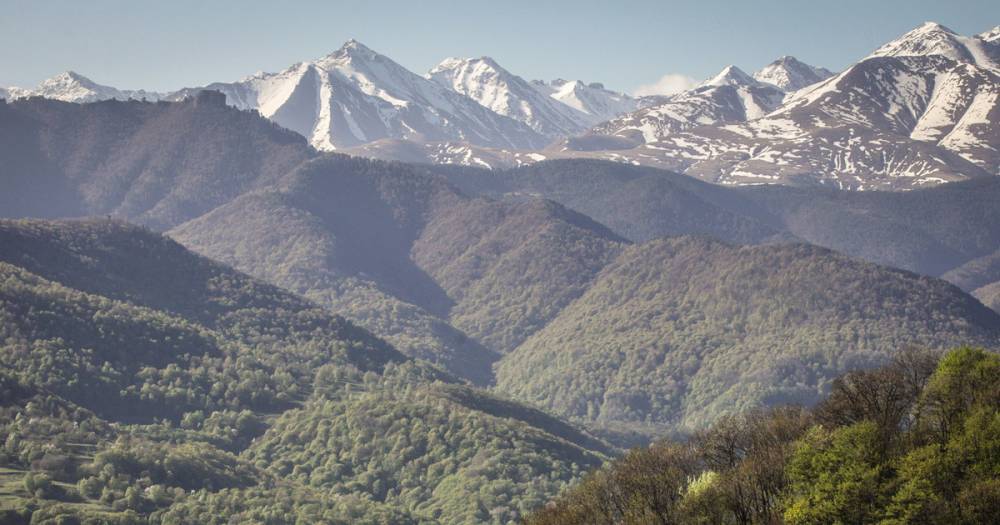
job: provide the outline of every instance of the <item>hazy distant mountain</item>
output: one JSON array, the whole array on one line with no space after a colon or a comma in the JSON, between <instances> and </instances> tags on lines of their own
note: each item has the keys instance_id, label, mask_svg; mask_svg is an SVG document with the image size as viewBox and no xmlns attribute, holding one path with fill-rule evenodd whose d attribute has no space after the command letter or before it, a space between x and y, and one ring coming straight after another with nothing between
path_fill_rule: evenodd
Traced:
<instances>
[{"instance_id":1,"label":"hazy distant mountain","mask_svg":"<svg viewBox=\"0 0 1000 525\"><path fill-rule=\"evenodd\" d=\"M105 101L89 104L76 104L44 99L32 99L0 104L0 156L5 162L1 171L4 189L0 194L0 206L5 216L66 217L107 214L164 229L202 214L252 188L271 183L315 153L300 136L250 113L226 106L221 95L206 92L184 103L154 103Z\"/></svg>"},{"instance_id":2,"label":"hazy distant mountain","mask_svg":"<svg viewBox=\"0 0 1000 525\"><path fill-rule=\"evenodd\" d=\"M786 92L796 91L831 77L834 73L824 68L814 67L804 63L791 56L783 56L753 74L755 80L774 85Z\"/></svg>"},{"instance_id":3,"label":"hazy distant mountain","mask_svg":"<svg viewBox=\"0 0 1000 525\"><path fill-rule=\"evenodd\" d=\"M687 176L641 166L579 159L547 161L515 169L491 171L453 168L445 171L449 179L466 193L493 196L528 196L552 199L589 216L630 240L641 242L666 236L690 234L704 235L735 243L763 243L798 239L877 263L937 277L974 259L993 253L1000 244L1000 177L992 177L904 192L849 192L823 188L797 188L778 185L749 186L736 188L710 184Z\"/></svg>"},{"instance_id":4,"label":"hazy distant mountain","mask_svg":"<svg viewBox=\"0 0 1000 525\"><path fill-rule=\"evenodd\" d=\"M43 81L34 88L0 88L0 98L12 99L39 96L67 102L81 103L115 99L116 100L146 100L153 101L161 99L164 94L142 90L122 90L112 87L98 84L87 78L73 71L68 71Z\"/></svg>"},{"instance_id":5,"label":"hazy distant mountain","mask_svg":"<svg viewBox=\"0 0 1000 525\"><path fill-rule=\"evenodd\" d=\"M314 147L324 151L354 146L385 138L402 138L420 141L457 140L479 145L512 148L535 148L543 146L547 140L526 125L488 109L469 98L407 70L387 57L371 50L359 42L351 40L338 50L315 61L298 63L279 73L260 73L237 82L211 84L205 87L226 93L228 103L242 109L257 109L266 117L305 136ZM194 88L171 94L169 98L178 99L198 90Z\"/></svg>"},{"instance_id":6,"label":"hazy distant mountain","mask_svg":"<svg viewBox=\"0 0 1000 525\"><path fill-rule=\"evenodd\" d=\"M337 156L305 164L275 190L248 194L173 230L169 234L192 249L302 294L382 335L407 354L436 362L458 375L484 384L491 381L490 365L542 325L581 292L588 280L625 241L590 219L552 203L493 202L466 197L431 172L419 168Z\"/></svg>"}]
</instances>

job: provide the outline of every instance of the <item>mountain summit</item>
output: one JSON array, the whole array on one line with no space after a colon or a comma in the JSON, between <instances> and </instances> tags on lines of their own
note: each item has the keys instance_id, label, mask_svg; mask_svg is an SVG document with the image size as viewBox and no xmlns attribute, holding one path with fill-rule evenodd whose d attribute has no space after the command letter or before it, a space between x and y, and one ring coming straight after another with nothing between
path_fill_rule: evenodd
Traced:
<instances>
[{"instance_id":1,"label":"mountain summit","mask_svg":"<svg viewBox=\"0 0 1000 525\"><path fill-rule=\"evenodd\" d=\"M939 55L955 61L975 64L981 67L995 69L1000 68L1000 41L998 37L1000 27L984 34L971 37L963 36L936 22L927 22L894 40L882 46L872 53L871 57L881 57L924 56Z\"/></svg>"},{"instance_id":2,"label":"mountain summit","mask_svg":"<svg viewBox=\"0 0 1000 525\"><path fill-rule=\"evenodd\" d=\"M819 82L833 76L833 72L823 68L818 68L802 62L791 56L783 56L753 74L753 78L757 81L774 85L787 92L795 91Z\"/></svg>"},{"instance_id":3,"label":"mountain summit","mask_svg":"<svg viewBox=\"0 0 1000 525\"><path fill-rule=\"evenodd\" d=\"M725 85L736 86L745 86L754 85L758 82L752 77L734 65L727 65L720 73L701 84L700 88L709 86L716 87Z\"/></svg>"}]
</instances>

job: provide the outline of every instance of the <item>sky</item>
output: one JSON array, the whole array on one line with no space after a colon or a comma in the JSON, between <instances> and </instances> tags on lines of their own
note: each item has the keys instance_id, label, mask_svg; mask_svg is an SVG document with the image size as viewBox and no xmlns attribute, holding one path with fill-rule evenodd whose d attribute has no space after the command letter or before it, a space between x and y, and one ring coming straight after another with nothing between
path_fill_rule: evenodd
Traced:
<instances>
[{"instance_id":1,"label":"sky","mask_svg":"<svg viewBox=\"0 0 1000 525\"><path fill-rule=\"evenodd\" d=\"M1000 24L1000 0L917 0L757 1L551 0L266 1L192 0L149 1L133 0L0 0L0 86L30 87L62 71L73 70L97 82L124 89L170 90L238 79L258 71L279 71L295 63L327 55L352 37L421 75L447 56L491 56L510 71L528 79L564 78L603 82L608 88L641 93L684 88L694 80L706 79L731 63L751 73L782 55L792 55L810 64L840 70L924 21L936 21L962 34L977 34Z\"/></svg>"}]
</instances>

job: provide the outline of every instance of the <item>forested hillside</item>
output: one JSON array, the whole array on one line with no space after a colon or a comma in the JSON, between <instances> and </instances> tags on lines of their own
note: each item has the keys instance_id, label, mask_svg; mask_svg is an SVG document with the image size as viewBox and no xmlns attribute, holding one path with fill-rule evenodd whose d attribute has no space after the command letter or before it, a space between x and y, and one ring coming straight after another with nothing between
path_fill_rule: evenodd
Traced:
<instances>
[{"instance_id":1,"label":"forested hillside","mask_svg":"<svg viewBox=\"0 0 1000 525\"><path fill-rule=\"evenodd\" d=\"M190 252L173 241L142 228L103 219L83 222L0 221L0 239L4 248L0 262L0 360L0 432L4 437L0 458L1 521L43 523L68 515L84 522L153 523L227 523L231 519L285 523L327 521L333 523L505 523L518 518L613 453L605 444L560 420L514 402L473 390L426 364L408 360L383 341L314 304ZM400 454L421 469L399 472ZM442 483L422 484L429 474Z\"/></svg>"},{"instance_id":2,"label":"forested hillside","mask_svg":"<svg viewBox=\"0 0 1000 525\"><path fill-rule=\"evenodd\" d=\"M761 405L812 404L820 398L833 378L846 370L878 366L890 350L913 344L939 349L967 342L996 348L1000 340L1000 316L946 282L851 259L822 248L805 245L740 247L702 238L679 237L631 246L605 268L583 295L497 365L498 389L563 415L613 427L625 425L697 429L724 415Z\"/></svg>"},{"instance_id":3,"label":"forested hillside","mask_svg":"<svg viewBox=\"0 0 1000 525\"><path fill-rule=\"evenodd\" d=\"M684 523L785 523L790 525L824 523L943 523L976 525L995 522L1000 505L1000 357L978 349L963 348L948 352L938 363L935 355L919 351L901 352L885 368L851 372L834 381L830 394L814 410L788 407L725 418L687 442L662 441L648 448L636 449L597 472L525 521L529 525Z\"/></svg>"},{"instance_id":4,"label":"forested hillside","mask_svg":"<svg viewBox=\"0 0 1000 525\"><path fill-rule=\"evenodd\" d=\"M622 420L651 428L699 426L726 412L760 403L815 400L834 375L855 364L877 365L885 348L906 341L936 345L969 342L991 346L995 322L967 297L942 284L802 247L742 249L707 242L659 240L663 236L697 234L737 243L769 245L806 240L870 260L931 274L986 283L968 290L990 304L997 295L987 264L1000 239L998 182L976 181L898 194L864 194L805 188L724 188L663 171L608 162L576 160L545 162L498 173L446 166L418 166L316 153L298 138L254 114L224 107L210 93L179 103L109 102L79 105L32 99L4 105L5 125L30 129L13 171L3 171L14 183L4 215L66 215L104 213L131 217L168 232L184 246L291 291L370 330L409 357L423 358L481 386L494 383L494 364L504 390L593 424ZM11 238L3 260L69 289L149 308L205 329L205 355L224 353L218 310L199 306L208 299L186 296L206 286L198 271L159 262L169 255L124 248L76 257L91 272L67 276L36 263L68 254ZM132 280L143 285L121 292L119 280L103 273L136 262L151 270ZM743 351L766 368L736 376L718 371ZM581 351L602 358L583 369L573 356ZM668 381L658 375L668 363L684 363ZM58 181L68 192L43 192L43 181ZM674 244L692 252L680 259L666 254ZM777 280L772 271L802 268ZM632 313L662 316L656 324ZM620 328L609 332L592 318ZM809 365L785 364L802 357ZM736 309L733 297L748 297ZM864 301L850 299L854 289Z\"/></svg>"},{"instance_id":5,"label":"forested hillside","mask_svg":"<svg viewBox=\"0 0 1000 525\"><path fill-rule=\"evenodd\" d=\"M592 220L549 201L503 202L468 198L424 168L331 155L305 164L286 178L280 189L251 193L168 232L171 236L190 248L303 295L342 314L386 338L406 354L439 363L457 375L484 384L492 382L491 364L555 316L562 307L581 294L589 280L614 256L625 241Z\"/></svg>"}]
</instances>

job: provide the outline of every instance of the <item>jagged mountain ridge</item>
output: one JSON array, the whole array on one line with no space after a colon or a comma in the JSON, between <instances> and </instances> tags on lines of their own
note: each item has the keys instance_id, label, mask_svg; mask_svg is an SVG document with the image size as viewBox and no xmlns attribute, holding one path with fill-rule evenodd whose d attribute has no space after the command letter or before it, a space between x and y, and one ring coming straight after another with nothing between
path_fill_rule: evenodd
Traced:
<instances>
[{"instance_id":1,"label":"jagged mountain ridge","mask_svg":"<svg viewBox=\"0 0 1000 525\"><path fill-rule=\"evenodd\" d=\"M402 138L420 141L456 140L484 146L515 148L535 148L544 145L546 139L522 123L496 113L468 98L407 70L397 63L351 39L338 50L315 61L299 63L279 73L261 73L234 83L215 83L204 87L224 92L232 105L244 109L257 109L266 117L307 137L313 146L322 150L335 150L386 138ZM177 99L201 88L180 90L168 98Z\"/></svg>"},{"instance_id":2,"label":"jagged mountain ridge","mask_svg":"<svg viewBox=\"0 0 1000 525\"><path fill-rule=\"evenodd\" d=\"M996 68L997 43L980 36L964 38L937 24L925 24L881 48L842 73L789 95L773 113L745 122L697 126L678 132L670 131L633 148L627 143L608 150L582 148L576 153L555 152L551 155L595 157L665 167L720 184L739 185L755 184L830 185L845 189L903 189L1000 174L1000 134L996 127L1000 117L1000 80ZM648 114L655 108L640 110Z\"/></svg>"},{"instance_id":3,"label":"jagged mountain ridge","mask_svg":"<svg viewBox=\"0 0 1000 525\"><path fill-rule=\"evenodd\" d=\"M732 185L764 184L831 185L845 189L907 189L1000 173L997 122L1000 27L974 36L962 36L937 23L927 23L881 47L840 74L823 80L830 72L785 56L751 76L732 66L691 91L657 99L635 99L578 81L526 82L488 58L448 60L429 75L436 83L414 74L355 41L319 60L301 63L277 74L259 74L236 83L208 85L225 93L231 105L256 109L281 125L306 136L314 147L388 159L497 168L522 165L553 158L580 157L642 164L674 170L717 183ZM139 96L136 91L107 93L74 87L63 94L48 90L49 95L81 100L104 96L122 98ZM639 106L647 106L594 126L581 135L581 127ZM9 88L5 96L15 98L30 92ZM196 88L168 95L175 99L196 92ZM542 145L564 136L570 136L541 151Z\"/></svg>"}]
</instances>

